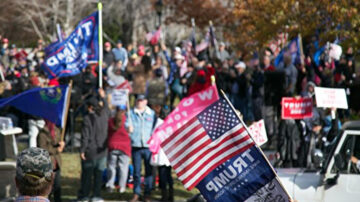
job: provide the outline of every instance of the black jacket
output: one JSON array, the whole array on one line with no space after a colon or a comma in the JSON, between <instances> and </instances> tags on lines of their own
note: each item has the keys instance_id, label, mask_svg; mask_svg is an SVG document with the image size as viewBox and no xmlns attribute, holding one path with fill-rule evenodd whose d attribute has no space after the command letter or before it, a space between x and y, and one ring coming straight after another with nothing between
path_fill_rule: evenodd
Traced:
<instances>
[{"instance_id":1,"label":"black jacket","mask_svg":"<svg viewBox=\"0 0 360 202\"><path fill-rule=\"evenodd\" d=\"M81 145L80 152L85 154L86 159L88 160L106 156L107 143L108 121L110 114L107 103L103 99L104 107L97 113L89 113L83 117L83 121L81 141Z\"/></svg>"}]
</instances>

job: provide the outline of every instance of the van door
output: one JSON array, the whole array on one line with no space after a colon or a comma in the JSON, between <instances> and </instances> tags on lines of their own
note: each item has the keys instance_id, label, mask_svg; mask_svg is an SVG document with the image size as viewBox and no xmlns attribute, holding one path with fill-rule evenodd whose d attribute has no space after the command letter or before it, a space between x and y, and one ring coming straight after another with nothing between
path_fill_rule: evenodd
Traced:
<instances>
[{"instance_id":1,"label":"van door","mask_svg":"<svg viewBox=\"0 0 360 202\"><path fill-rule=\"evenodd\" d=\"M336 149L328 168L325 180L324 181L324 201L360 201L360 171L355 164L350 161L351 157L355 157L360 159L360 131L345 131ZM335 159L336 158L338 163L335 164ZM334 180L338 174L337 180Z\"/></svg>"}]
</instances>

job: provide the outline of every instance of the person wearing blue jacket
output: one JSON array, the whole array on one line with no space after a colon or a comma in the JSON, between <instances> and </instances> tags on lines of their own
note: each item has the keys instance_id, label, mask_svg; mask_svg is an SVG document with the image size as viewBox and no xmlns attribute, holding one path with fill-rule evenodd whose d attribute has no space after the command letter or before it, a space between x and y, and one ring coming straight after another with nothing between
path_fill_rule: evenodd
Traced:
<instances>
[{"instance_id":1,"label":"person wearing blue jacket","mask_svg":"<svg viewBox=\"0 0 360 202\"><path fill-rule=\"evenodd\" d=\"M150 201L150 196L152 188L152 167L150 164L151 157L151 153L149 149L149 145L147 143L150 138L152 134L154 124L156 120L155 112L147 106L147 100L144 94L138 94L136 100L135 108L130 110L129 117L126 124L130 133L131 144L132 150L132 159L134 170L134 198L130 201L138 201L141 194L141 176L142 160L144 160L145 172L145 180L144 201Z\"/></svg>"}]
</instances>

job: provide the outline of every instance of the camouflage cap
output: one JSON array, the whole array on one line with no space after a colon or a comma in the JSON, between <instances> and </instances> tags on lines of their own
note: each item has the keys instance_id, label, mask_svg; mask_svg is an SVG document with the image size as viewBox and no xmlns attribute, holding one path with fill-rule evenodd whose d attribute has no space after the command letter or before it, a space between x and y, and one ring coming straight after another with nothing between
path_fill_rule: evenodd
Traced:
<instances>
[{"instance_id":1,"label":"camouflage cap","mask_svg":"<svg viewBox=\"0 0 360 202\"><path fill-rule=\"evenodd\" d=\"M17 159L16 176L21 178L25 176L26 175L30 175L34 177L38 177L40 178L47 177L45 178L51 177L52 173L53 172L51 159L49 153L45 150L40 148L32 147L27 149L26 149L19 154Z\"/></svg>"}]
</instances>

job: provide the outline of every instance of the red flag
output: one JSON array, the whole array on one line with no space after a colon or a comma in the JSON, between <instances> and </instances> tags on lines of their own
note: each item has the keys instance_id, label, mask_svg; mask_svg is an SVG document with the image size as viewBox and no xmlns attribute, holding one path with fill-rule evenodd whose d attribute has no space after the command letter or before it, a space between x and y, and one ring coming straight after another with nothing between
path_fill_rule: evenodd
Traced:
<instances>
[{"instance_id":1,"label":"red flag","mask_svg":"<svg viewBox=\"0 0 360 202\"><path fill-rule=\"evenodd\" d=\"M154 32L150 32L146 34L146 38L148 42L152 45L156 45L159 41L161 36L161 29L160 26L158 30Z\"/></svg>"}]
</instances>

